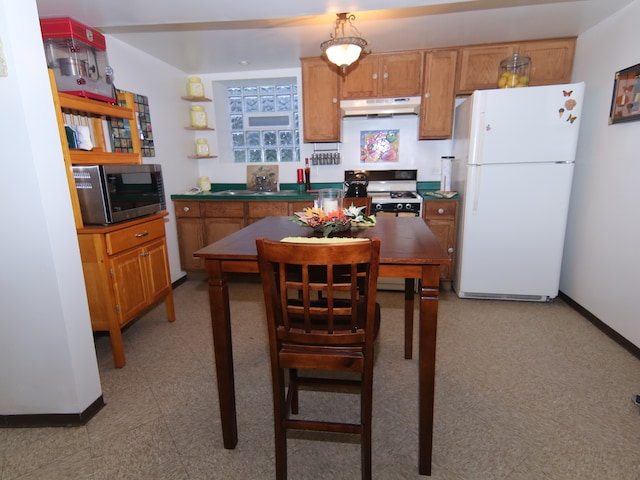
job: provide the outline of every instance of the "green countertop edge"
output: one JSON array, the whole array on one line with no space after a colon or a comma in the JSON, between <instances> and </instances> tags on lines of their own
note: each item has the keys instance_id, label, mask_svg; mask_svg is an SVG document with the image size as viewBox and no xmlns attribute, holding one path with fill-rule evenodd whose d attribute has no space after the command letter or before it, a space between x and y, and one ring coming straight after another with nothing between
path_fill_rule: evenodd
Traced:
<instances>
[{"instance_id":1,"label":"green countertop edge","mask_svg":"<svg viewBox=\"0 0 640 480\"><path fill-rule=\"evenodd\" d=\"M308 200L313 199L317 194L317 190L330 188L339 189L343 189L343 183L316 183L312 184L312 192L308 192L304 191L298 194L285 195L279 196L246 196L236 195L232 197L225 195L216 195L216 192L227 190L240 190L246 188L246 184L237 184L230 183L226 184L212 184L212 191L195 194L180 193L170 195L171 200L220 200L231 201L235 200L252 201L277 201ZM425 192L438 190L440 186L440 182L418 182L417 187L418 191L426 200L442 200L439 198L426 196ZM298 190L298 184L294 183L284 183L280 185L280 190ZM459 199L459 194L451 198L454 199Z\"/></svg>"}]
</instances>

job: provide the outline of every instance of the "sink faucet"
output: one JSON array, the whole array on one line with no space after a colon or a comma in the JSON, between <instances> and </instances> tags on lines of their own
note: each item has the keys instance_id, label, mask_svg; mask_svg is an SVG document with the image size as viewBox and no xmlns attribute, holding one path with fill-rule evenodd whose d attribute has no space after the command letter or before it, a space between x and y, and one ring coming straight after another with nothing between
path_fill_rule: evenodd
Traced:
<instances>
[{"instance_id":1,"label":"sink faucet","mask_svg":"<svg viewBox=\"0 0 640 480\"><path fill-rule=\"evenodd\" d=\"M256 176L255 181L256 186L259 191L263 191L265 188L267 183L267 179L266 176Z\"/></svg>"}]
</instances>

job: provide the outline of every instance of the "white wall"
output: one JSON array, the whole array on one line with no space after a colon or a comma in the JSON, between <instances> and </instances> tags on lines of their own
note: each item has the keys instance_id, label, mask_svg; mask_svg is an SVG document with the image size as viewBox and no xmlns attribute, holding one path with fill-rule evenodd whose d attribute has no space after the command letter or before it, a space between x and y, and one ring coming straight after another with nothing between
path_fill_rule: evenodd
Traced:
<instances>
[{"instance_id":1,"label":"white wall","mask_svg":"<svg viewBox=\"0 0 640 480\"><path fill-rule=\"evenodd\" d=\"M0 0L0 34L9 75L0 78L0 131L2 135L2 174L0 178L0 222L3 232L0 253L0 415L16 415L62 413L79 414L101 396L101 391L80 259L55 114L34 0Z\"/></svg>"},{"instance_id":2,"label":"white wall","mask_svg":"<svg viewBox=\"0 0 640 480\"><path fill-rule=\"evenodd\" d=\"M608 121L615 71L640 63L640 31L637 20L640 16L640 0L637 0L579 37L573 72L573 80L586 82L586 92L569 217L560 288L563 292L634 344L640 347L640 296L637 291L640 268L640 215L638 211L640 200L638 184L640 174L640 121L608 126Z\"/></svg>"},{"instance_id":3,"label":"white wall","mask_svg":"<svg viewBox=\"0 0 640 480\"><path fill-rule=\"evenodd\" d=\"M342 182L344 178L344 170L361 168L372 169L418 169L418 181L440 181L440 156L451 154L451 140L429 141L418 141L418 116L404 115L391 118L367 119L360 117L346 118L342 120L342 142L338 144L301 144L301 158L310 158L315 149L338 148L342 157L342 164L334 166L312 166L311 178L313 182ZM300 77L301 73L299 69L289 69L241 72L220 74L199 75L205 84L208 95L214 99L214 103L204 105L207 111L210 125L217 127L211 144L214 155L220 153L219 159L199 160L200 175L206 175L215 183L243 183L246 179L246 164L233 164L226 152L230 151L230 137L225 126L218 124L228 121L226 99L219 97L213 86L214 82L243 79L296 77L298 84L298 91L301 91ZM360 135L362 131L400 129L399 161L377 164L361 163L359 159ZM279 165L280 182L296 183L296 169L304 165L297 163L283 163Z\"/></svg>"},{"instance_id":4,"label":"white wall","mask_svg":"<svg viewBox=\"0 0 640 480\"><path fill-rule=\"evenodd\" d=\"M151 121L154 137L155 157L143 157L143 163L153 163L162 165L167 205L167 209L170 213L165 224L172 281L175 281L185 274L181 272L174 209L170 197L172 193L180 193L197 184L199 160L186 158L194 153L193 132L184 129L189 123L189 114L190 104L179 97L186 95L187 77L185 73L158 60L112 37L107 36L107 55L115 76L114 83L117 88L148 96Z\"/></svg>"}]
</instances>

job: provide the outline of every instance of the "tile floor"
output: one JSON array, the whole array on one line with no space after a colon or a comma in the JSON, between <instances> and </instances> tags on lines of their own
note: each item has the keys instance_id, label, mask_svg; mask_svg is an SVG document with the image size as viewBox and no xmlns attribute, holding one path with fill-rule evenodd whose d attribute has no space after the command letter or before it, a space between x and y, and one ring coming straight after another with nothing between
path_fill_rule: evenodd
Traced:
<instances>
[{"instance_id":1,"label":"tile floor","mask_svg":"<svg viewBox=\"0 0 640 480\"><path fill-rule=\"evenodd\" d=\"M559 299L550 304L461 300L449 291L441 295L438 337L433 463L433 480L507 480L640 479L640 413L630 398L640 390L640 362ZM95 339L104 397L107 404L86 426L73 428L0 429L0 480L139 479L203 480L266 479L274 477L270 383L260 284L234 282L230 286L240 445L231 451L222 448L206 284L199 278L181 284L175 291L178 320L172 324L166 322L162 304L125 330L126 368L114 370L108 338L101 335ZM382 291L378 297L383 309L383 323L376 361L374 404L374 479L418 479L417 456L417 361L402 359L402 294ZM289 443L289 479L359 479L359 445L292 439ZM326 408L328 401L317 393L305 398L302 408ZM345 396L336 402L350 410L355 398Z\"/></svg>"}]
</instances>

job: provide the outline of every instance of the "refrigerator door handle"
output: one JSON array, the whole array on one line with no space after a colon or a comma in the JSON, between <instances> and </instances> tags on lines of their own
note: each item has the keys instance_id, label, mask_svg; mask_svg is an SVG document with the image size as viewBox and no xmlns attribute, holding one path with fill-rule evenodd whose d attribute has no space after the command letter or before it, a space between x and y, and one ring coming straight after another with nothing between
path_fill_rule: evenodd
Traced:
<instances>
[{"instance_id":1,"label":"refrigerator door handle","mask_svg":"<svg viewBox=\"0 0 640 480\"><path fill-rule=\"evenodd\" d=\"M474 215L477 213L480 196L480 178L482 169L474 166L471 171L473 176L472 184L473 192L473 201L472 212Z\"/></svg>"}]
</instances>

